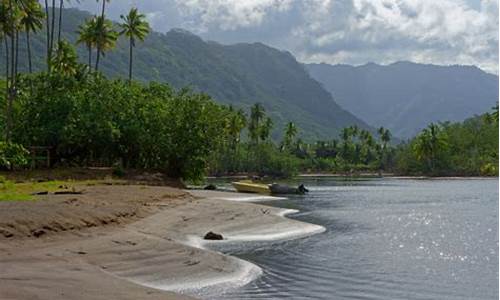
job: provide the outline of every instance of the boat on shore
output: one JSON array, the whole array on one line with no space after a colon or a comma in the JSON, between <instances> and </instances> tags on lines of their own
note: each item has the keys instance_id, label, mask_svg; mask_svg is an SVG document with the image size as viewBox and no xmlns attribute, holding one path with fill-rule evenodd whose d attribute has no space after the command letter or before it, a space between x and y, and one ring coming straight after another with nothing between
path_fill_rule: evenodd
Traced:
<instances>
[{"instance_id":1,"label":"boat on shore","mask_svg":"<svg viewBox=\"0 0 500 300\"><path fill-rule=\"evenodd\" d=\"M249 180L241 180L243 181L232 182L233 187L239 192L246 193L255 193L269 195L271 194L270 184L255 183Z\"/></svg>"},{"instance_id":2,"label":"boat on shore","mask_svg":"<svg viewBox=\"0 0 500 300\"><path fill-rule=\"evenodd\" d=\"M255 193L268 195L273 194L304 194L309 191L302 185L296 188L287 185L277 184L276 183L270 184L256 183L250 180L241 180L243 181L232 182L233 187L239 192L246 193Z\"/></svg>"}]
</instances>

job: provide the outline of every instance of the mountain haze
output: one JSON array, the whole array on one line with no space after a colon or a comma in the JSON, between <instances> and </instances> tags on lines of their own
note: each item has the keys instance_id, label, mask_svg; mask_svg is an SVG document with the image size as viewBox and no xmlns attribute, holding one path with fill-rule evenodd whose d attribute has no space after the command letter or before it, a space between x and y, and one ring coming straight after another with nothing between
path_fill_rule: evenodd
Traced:
<instances>
[{"instance_id":1,"label":"mountain haze","mask_svg":"<svg viewBox=\"0 0 500 300\"><path fill-rule=\"evenodd\" d=\"M330 94L318 82L311 78L303 66L288 52L278 50L260 43L244 43L232 45L224 45L214 42L208 42L193 34L181 29L174 29L165 34L152 32L143 43L138 43L134 51L134 78L141 81L152 81L167 82L178 88L188 86L197 91L205 92L219 102L248 110L250 106L257 102L261 102L273 119L275 125L274 138L280 137L286 122L291 121L295 122L302 132L302 136L308 140L319 138L335 138L343 126L357 125L363 128L370 128L367 124L343 109L335 102ZM100 70L108 76L125 78L128 73L128 43L125 38L121 38L116 48L101 59ZM74 43L77 38L76 30L91 14L75 9L66 9L64 12L63 37ZM45 50L45 34L41 32L33 38L34 67L38 70L45 68L44 60ZM87 62L88 54L84 46L78 46L78 53L82 62ZM20 52L20 68L26 70L26 53ZM21 39L20 44L26 43Z\"/></svg>"},{"instance_id":2,"label":"mountain haze","mask_svg":"<svg viewBox=\"0 0 500 300\"><path fill-rule=\"evenodd\" d=\"M400 62L384 66L371 63L360 66L317 64L305 65L312 77L322 83L340 105L373 126L377 127L382 126L389 128L395 135L404 138L411 137L431 122L446 121L461 121L476 114L481 114L490 110L498 100L498 76L486 73L475 66L442 66L418 64L409 62Z\"/></svg>"}]
</instances>

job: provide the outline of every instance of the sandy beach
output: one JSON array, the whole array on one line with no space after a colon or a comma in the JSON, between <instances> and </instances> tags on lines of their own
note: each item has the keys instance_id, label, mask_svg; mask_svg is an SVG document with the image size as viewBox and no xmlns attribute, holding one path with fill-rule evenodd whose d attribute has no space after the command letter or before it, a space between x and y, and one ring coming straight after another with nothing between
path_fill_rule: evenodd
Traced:
<instances>
[{"instance_id":1,"label":"sandy beach","mask_svg":"<svg viewBox=\"0 0 500 300\"><path fill-rule=\"evenodd\" d=\"M81 195L57 195L39 196L40 200L33 202L0 202L0 299L192 299L197 297L199 289L205 287L222 288L226 285L236 286L246 284L261 274L262 270L257 266L243 260L214 251L203 237L209 230L224 235L224 241L210 241L210 243L224 243L250 241L265 241L297 238L325 231L323 227L289 219L284 216L294 211L245 202L270 199L234 193L202 191L187 191L166 187L138 186L98 186L85 187L85 193Z\"/></svg>"}]
</instances>

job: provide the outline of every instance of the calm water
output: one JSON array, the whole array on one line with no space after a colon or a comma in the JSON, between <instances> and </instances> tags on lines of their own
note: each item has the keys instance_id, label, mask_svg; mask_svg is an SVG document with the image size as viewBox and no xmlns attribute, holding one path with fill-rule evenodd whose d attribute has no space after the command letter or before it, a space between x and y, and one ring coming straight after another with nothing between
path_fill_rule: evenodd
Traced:
<instances>
[{"instance_id":1,"label":"calm water","mask_svg":"<svg viewBox=\"0 0 500 300\"><path fill-rule=\"evenodd\" d=\"M240 246L226 251L261 266L265 273L262 277L242 288L217 295L213 299L498 299L498 180L399 180L393 179L358 181L338 181L323 179L306 182L311 191L307 196L269 203L271 205L302 210L294 218L322 225L328 229L325 233L300 240Z\"/></svg>"}]
</instances>

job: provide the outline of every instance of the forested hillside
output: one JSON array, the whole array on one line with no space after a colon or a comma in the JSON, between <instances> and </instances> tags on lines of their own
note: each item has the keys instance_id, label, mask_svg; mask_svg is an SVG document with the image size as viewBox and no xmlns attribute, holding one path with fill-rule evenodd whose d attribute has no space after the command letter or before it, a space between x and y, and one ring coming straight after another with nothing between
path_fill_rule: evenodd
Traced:
<instances>
[{"instance_id":1,"label":"forested hillside","mask_svg":"<svg viewBox=\"0 0 500 300\"><path fill-rule=\"evenodd\" d=\"M206 92L220 102L243 108L248 111L249 107L256 102L261 102L272 118L274 123L273 137L279 137L287 121L293 121L300 129L300 135L307 140L337 136L341 128L352 125L356 125L362 128L369 128L365 123L340 107L326 90L316 81L311 78L302 65L298 63L290 53L278 50L259 43L250 44L224 45L213 42L207 42L195 35L184 30L176 29L164 34L152 32L140 46L136 48L134 56L134 78L143 81L156 81L169 83L178 88L189 86L196 91ZM128 66L128 42L121 38L116 48L101 59L100 70L109 77L126 77ZM62 35L72 43L76 42L78 26L91 14L74 9L65 9ZM45 34L42 30L32 40L32 50L34 58L34 71L45 69L44 55L45 51ZM26 71L27 65L23 35L20 39L20 71ZM77 50L81 62L87 62L88 52L82 44ZM5 68L1 63L0 68Z\"/></svg>"},{"instance_id":2,"label":"forested hillside","mask_svg":"<svg viewBox=\"0 0 500 300\"><path fill-rule=\"evenodd\" d=\"M486 73L478 68L471 66L444 66L428 65L405 62L400 62L385 66L372 63L356 67L347 65L311 64L306 66L312 77L321 82L326 89L331 92L336 101L343 107L362 119L372 126L376 127L383 126L390 129L396 137L408 138L413 136L431 122L450 121L461 121L476 114L481 114L491 109L498 100L498 76Z\"/></svg>"}]
</instances>

